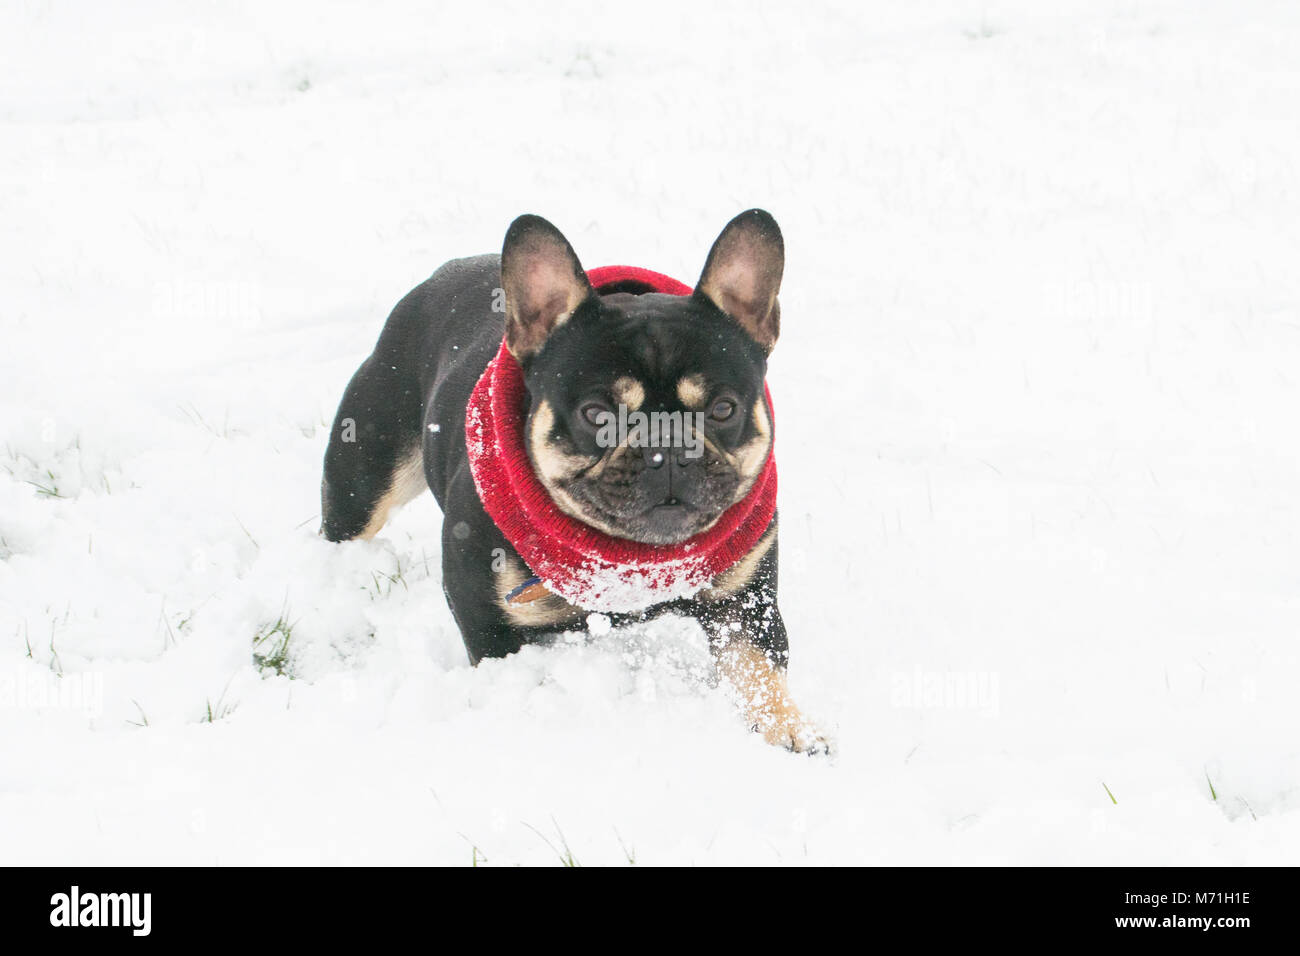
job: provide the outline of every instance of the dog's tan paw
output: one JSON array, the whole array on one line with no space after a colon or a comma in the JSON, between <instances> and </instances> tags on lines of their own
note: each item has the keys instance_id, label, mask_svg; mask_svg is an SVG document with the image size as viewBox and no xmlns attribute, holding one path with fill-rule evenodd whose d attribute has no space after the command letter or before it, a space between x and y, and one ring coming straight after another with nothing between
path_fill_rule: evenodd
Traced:
<instances>
[{"instance_id":1,"label":"dog's tan paw","mask_svg":"<svg viewBox=\"0 0 1300 956\"><path fill-rule=\"evenodd\" d=\"M785 670L778 667L759 649L748 643L737 643L725 648L719 658L720 669L732 688L751 728L775 747L782 747L795 753L828 754L836 750L831 739L814 723L805 718L792 700L785 678Z\"/></svg>"},{"instance_id":2,"label":"dog's tan paw","mask_svg":"<svg viewBox=\"0 0 1300 956\"><path fill-rule=\"evenodd\" d=\"M784 715L784 719L768 721L768 726L756 725L753 729L761 734L767 743L793 752L814 756L831 756L835 749L832 739L814 724L804 719L797 713Z\"/></svg>"},{"instance_id":3,"label":"dog's tan paw","mask_svg":"<svg viewBox=\"0 0 1300 956\"><path fill-rule=\"evenodd\" d=\"M806 722L792 733L790 749L794 752L806 754L812 756L831 756L835 755L836 745L832 738L815 725Z\"/></svg>"},{"instance_id":4,"label":"dog's tan paw","mask_svg":"<svg viewBox=\"0 0 1300 956\"><path fill-rule=\"evenodd\" d=\"M789 694L784 669L775 665L764 653L744 640L725 647L719 657L719 668L737 696L738 702L751 728L763 736L768 743L798 753L813 755L830 755L834 749L831 739L814 724L805 719Z\"/></svg>"}]
</instances>

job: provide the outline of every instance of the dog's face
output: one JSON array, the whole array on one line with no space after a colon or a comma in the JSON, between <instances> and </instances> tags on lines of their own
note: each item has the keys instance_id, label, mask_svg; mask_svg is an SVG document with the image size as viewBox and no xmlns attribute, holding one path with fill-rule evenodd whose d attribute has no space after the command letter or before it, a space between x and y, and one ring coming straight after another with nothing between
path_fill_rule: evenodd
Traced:
<instances>
[{"instance_id":1,"label":"dog's face","mask_svg":"<svg viewBox=\"0 0 1300 956\"><path fill-rule=\"evenodd\" d=\"M546 221L529 215L516 220L507 235L501 263L506 304L506 343L523 368L528 391L526 442L533 468L560 510L611 535L649 544L674 544L706 530L749 491L766 463L772 444L772 423L764 392L766 358L776 340L779 322L777 298L783 266L782 238L776 224L767 213L754 209L732 220L715 243L693 296L619 291L600 296L590 288L583 269L564 237Z\"/></svg>"}]
</instances>

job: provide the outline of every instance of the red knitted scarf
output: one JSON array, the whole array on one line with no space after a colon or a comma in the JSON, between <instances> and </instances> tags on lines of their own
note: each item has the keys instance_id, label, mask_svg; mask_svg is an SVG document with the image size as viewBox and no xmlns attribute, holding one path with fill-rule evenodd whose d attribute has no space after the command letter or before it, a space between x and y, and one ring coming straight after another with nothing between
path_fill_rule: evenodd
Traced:
<instances>
[{"instance_id":1,"label":"red knitted scarf","mask_svg":"<svg viewBox=\"0 0 1300 956\"><path fill-rule=\"evenodd\" d=\"M777 478L773 453L747 496L724 512L711 528L675 545L651 545L611 536L562 512L538 479L528 458L524 437L527 396L521 368L503 343L477 384L467 406L466 437L471 473L486 511L538 579L525 584L539 584L586 611L629 612L695 594L749 553L767 529L775 513ZM620 282L635 281L663 293L686 296L693 290L668 276L635 267L613 266L588 270L588 280L598 293ZM764 390L770 412L772 399Z\"/></svg>"}]
</instances>

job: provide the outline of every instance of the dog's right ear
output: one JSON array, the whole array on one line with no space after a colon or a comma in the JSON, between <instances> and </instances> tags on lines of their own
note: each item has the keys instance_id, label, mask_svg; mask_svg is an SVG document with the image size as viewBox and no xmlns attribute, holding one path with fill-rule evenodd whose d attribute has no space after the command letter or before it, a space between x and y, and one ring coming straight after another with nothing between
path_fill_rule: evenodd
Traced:
<instances>
[{"instance_id":1,"label":"dog's right ear","mask_svg":"<svg viewBox=\"0 0 1300 956\"><path fill-rule=\"evenodd\" d=\"M501 265L506 315L505 339L508 350L520 362L538 352L550 334L568 318L593 292L583 268L569 243L556 227L538 215L522 215L508 228L503 247Z\"/></svg>"}]
</instances>

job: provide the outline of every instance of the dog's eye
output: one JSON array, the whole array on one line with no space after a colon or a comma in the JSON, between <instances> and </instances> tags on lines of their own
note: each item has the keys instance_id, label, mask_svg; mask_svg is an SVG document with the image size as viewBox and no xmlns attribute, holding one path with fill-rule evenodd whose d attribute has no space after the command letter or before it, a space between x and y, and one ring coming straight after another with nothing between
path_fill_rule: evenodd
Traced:
<instances>
[{"instance_id":1,"label":"dog's eye","mask_svg":"<svg viewBox=\"0 0 1300 956\"><path fill-rule=\"evenodd\" d=\"M728 420L734 414L736 407L736 403L729 399L720 399L714 404L710 413L710 417L714 420L719 422Z\"/></svg>"},{"instance_id":2,"label":"dog's eye","mask_svg":"<svg viewBox=\"0 0 1300 956\"><path fill-rule=\"evenodd\" d=\"M605 405L599 402L589 402L580 407L580 414L586 422L594 427L599 427L606 421L605 416L610 411Z\"/></svg>"}]
</instances>

